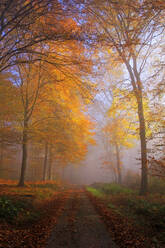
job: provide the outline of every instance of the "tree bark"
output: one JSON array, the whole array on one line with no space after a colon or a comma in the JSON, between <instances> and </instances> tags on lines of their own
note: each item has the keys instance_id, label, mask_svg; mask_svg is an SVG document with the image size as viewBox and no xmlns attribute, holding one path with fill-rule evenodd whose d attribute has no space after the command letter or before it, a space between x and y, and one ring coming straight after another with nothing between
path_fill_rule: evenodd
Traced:
<instances>
[{"instance_id":1,"label":"tree bark","mask_svg":"<svg viewBox=\"0 0 165 248\"><path fill-rule=\"evenodd\" d=\"M27 164L27 147L28 143L27 145L28 140L27 137L27 132L28 124L25 120L24 125L23 133L22 148L22 157L21 172L20 179L18 185L18 186L23 187L24 185L25 175Z\"/></svg>"},{"instance_id":2,"label":"tree bark","mask_svg":"<svg viewBox=\"0 0 165 248\"><path fill-rule=\"evenodd\" d=\"M49 165L48 176L48 180L51 180L52 178L52 150L50 146L49 153Z\"/></svg>"},{"instance_id":3,"label":"tree bark","mask_svg":"<svg viewBox=\"0 0 165 248\"><path fill-rule=\"evenodd\" d=\"M144 114L143 103L142 86L140 76L137 69L137 63L136 58L137 57L133 56L133 72L131 67L127 61L125 61L125 64L129 73L131 79L131 83L133 87L134 94L136 98L138 107L139 128L140 141L141 147L141 178L140 195L146 195L146 194L148 190L148 177L147 158L147 150L146 135L146 131Z\"/></svg>"},{"instance_id":4,"label":"tree bark","mask_svg":"<svg viewBox=\"0 0 165 248\"><path fill-rule=\"evenodd\" d=\"M48 145L49 144L45 143L45 153L44 160L43 173L43 181L47 180L46 179L47 163L48 153Z\"/></svg>"},{"instance_id":5,"label":"tree bark","mask_svg":"<svg viewBox=\"0 0 165 248\"><path fill-rule=\"evenodd\" d=\"M3 139L1 142L1 146L0 159L0 169L4 168L3 167Z\"/></svg>"},{"instance_id":6,"label":"tree bark","mask_svg":"<svg viewBox=\"0 0 165 248\"><path fill-rule=\"evenodd\" d=\"M139 95L137 99L138 105L138 109L139 125L140 123L139 128L140 139L141 149L141 166L142 164L141 171L141 182L140 191L140 195L146 195L146 194L148 190L148 174L147 157L147 152L146 135L145 121L144 116L143 104L142 95L140 91L140 97Z\"/></svg>"},{"instance_id":7,"label":"tree bark","mask_svg":"<svg viewBox=\"0 0 165 248\"><path fill-rule=\"evenodd\" d=\"M119 149L118 144L115 145L116 149L116 156L117 168L118 180L118 184L121 184L122 182L121 170L120 159Z\"/></svg>"},{"instance_id":8,"label":"tree bark","mask_svg":"<svg viewBox=\"0 0 165 248\"><path fill-rule=\"evenodd\" d=\"M118 181L117 172L115 164L113 170L114 182L117 183Z\"/></svg>"}]
</instances>

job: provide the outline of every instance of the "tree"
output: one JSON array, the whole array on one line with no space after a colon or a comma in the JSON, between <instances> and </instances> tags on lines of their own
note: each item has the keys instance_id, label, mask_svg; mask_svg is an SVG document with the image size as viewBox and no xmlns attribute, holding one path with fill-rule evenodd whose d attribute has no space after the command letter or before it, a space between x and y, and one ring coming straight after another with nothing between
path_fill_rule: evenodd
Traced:
<instances>
[{"instance_id":1,"label":"tree","mask_svg":"<svg viewBox=\"0 0 165 248\"><path fill-rule=\"evenodd\" d=\"M44 82L45 78L42 72L41 63L43 62L37 62L33 65L30 63L33 57L29 54L29 63L27 64L21 64L17 65L17 72L18 76L15 82L18 88L19 92L20 104L22 107L22 114L20 115L18 120L20 121L22 133L22 157L21 174L19 184L19 186L23 186L24 182L25 172L27 164L27 145L29 137L29 126L31 118L33 114L34 108L38 101L41 88Z\"/></svg>"},{"instance_id":2,"label":"tree","mask_svg":"<svg viewBox=\"0 0 165 248\"><path fill-rule=\"evenodd\" d=\"M120 167L120 152L123 147L127 148L131 148L135 145L134 141L139 138L138 137L138 133L139 129L138 122L138 115L136 111L137 107L137 102L135 97L133 93L128 91L129 90L122 90L118 84L118 89L116 86L116 88L112 90L111 94L113 99L112 102L111 106L107 112L107 114L109 118L106 125L104 129L108 135L109 141L112 146L114 146L115 150L117 165L117 171L119 171ZM144 115L146 122L146 138L149 138L148 139L152 136L153 130L152 131L150 127L151 117L151 110L150 110L148 98L147 99L144 95L143 99L144 109Z\"/></svg>"},{"instance_id":3,"label":"tree","mask_svg":"<svg viewBox=\"0 0 165 248\"><path fill-rule=\"evenodd\" d=\"M64 80L62 85L61 81L52 83L46 85L46 89L42 92L46 97L45 101L42 101L40 105L39 104L35 110L36 112L32 121L32 125L34 132L34 140L42 142L47 145L45 151L44 174L44 179L48 168L48 175L50 178L50 168L53 157L61 166L65 166L70 163L77 163L85 157L88 143L92 143L93 141L92 137L93 135L90 129L92 129L92 124L89 119L86 115L84 111L83 102L83 98L85 102L91 98L91 92L86 90L84 94L85 87L84 89L79 85L68 77L64 77L63 80ZM49 151L49 160L50 164L46 163L48 157L47 155ZM56 72L59 77L59 73Z\"/></svg>"},{"instance_id":4,"label":"tree","mask_svg":"<svg viewBox=\"0 0 165 248\"><path fill-rule=\"evenodd\" d=\"M23 187L27 161L27 145L29 140L37 137L39 131L34 128L35 124L43 121L34 117L38 115L39 108L43 106L41 103L49 101L48 97L49 91L45 85L58 83L63 84L64 81L70 85L62 85L63 92L61 95L67 98L68 110L65 106L64 101L59 95L62 91L58 90L61 86L58 85L56 95L57 99L56 104L62 113L65 107L67 110L67 117L70 117L70 112L73 111L73 107L79 111L81 121L85 124L85 117L82 113L81 104L84 101L89 102L89 92L92 87L89 83L85 83L85 74L90 71L91 66L88 62L84 55L84 48L79 41L79 29L77 23L67 16L66 12L59 1L53 0L22 1L18 0L16 5L13 1L3 0L1 4L0 17L1 17L0 30L1 34L0 41L0 71L10 70L14 68L15 79L13 80L18 92L18 105L21 109L18 115L16 115L17 123L20 123L19 131L22 133L22 158L21 175L19 185ZM75 144L79 149L79 158L85 154L86 146L78 145L80 143L75 139L75 143L70 141L72 137L69 137L70 145L65 145L67 150ZM43 132L42 136L43 142L52 142L50 133ZM69 95L66 94L67 90L70 94L73 90L76 95L73 99L73 104L70 103ZM49 110L45 109L47 113L44 120L55 118ZM70 159L75 161L67 151L66 154ZM51 66L51 75L48 71ZM51 124L49 130L53 131ZM72 125L76 126L74 120ZM89 124L87 119L86 127ZM67 82L66 78L70 79ZM62 118L58 118L60 119L62 123Z\"/></svg>"},{"instance_id":5,"label":"tree","mask_svg":"<svg viewBox=\"0 0 165 248\"><path fill-rule=\"evenodd\" d=\"M18 131L16 128L16 115L18 115L20 111L20 107L18 103L18 91L15 85L14 86L10 80L11 76L12 75L5 73L1 73L0 76L0 107L1 111L0 116L0 170L3 167L4 155L5 150L9 150L11 154L12 147L20 142L20 136Z\"/></svg>"},{"instance_id":6,"label":"tree","mask_svg":"<svg viewBox=\"0 0 165 248\"><path fill-rule=\"evenodd\" d=\"M112 119L109 121L104 129L104 130L108 136L109 140L110 145L111 144L115 151L116 163L117 172L118 176L118 183L120 184L122 183L121 166L121 151L122 147L129 148L130 148L134 145L133 143L133 139L135 138L132 134L128 133L130 132L130 124L127 120L122 118L123 117L116 117L116 119Z\"/></svg>"},{"instance_id":7,"label":"tree","mask_svg":"<svg viewBox=\"0 0 165 248\"><path fill-rule=\"evenodd\" d=\"M115 55L119 62L124 64L129 76L129 81L127 81L127 87L129 83L130 90L133 91L137 104L137 110L139 121L139 131L141 147L141 159L142 169L140 194L146 194L148 185L147 175L148 171L147 164L146 132L146 125L144 115L143 99L145 88L145 86L142 74L147 63L147 60L153 49L155 40L154 39L156 35L159 35L159 15L162 10L153 8L153 1L132 1L128 0L116 1L101 1L94 0L89 3L86 8L88 13L92 16L94 25L97 29L99 38L102 44L110 50L110 57Z\"/></svg>"},{"instance_id":8,"label":"tree","mask_svg":"<svg viewBox=\"0 0 165 248\"><path fill-rule=\"evenodd\" d=\"M107 134L108 140L112 147L113 147L116 159L116 169L118 177L118 183L120 184L122 183L121 162L121 150L124 146L126 148L130 148L134 145L134 141L137 137L137 121L136 112L134 111L135 105L134 107L135 102L131 95L127 92L119 90L118 91L117 89L113 91L113 100L110 108L107 113L109 118L106 125L103 130ZM128 98L129 100L129 106L128 103ZM126 99L126 95L127 93L127 97ZM122 105L121 103L122 100Z\"/></svg>"},{"instance_id":9,"label":"tree","mask_svg":"<svg viewBox=\"0 0 165 248\"><path fill-rule=\"evenodd\" d=\"M152 133L148 140L150 144L150 148L148 152L149 173L149 175L151 175L159 177L159 178L164 177L165 173L165 167L164 163L165 155L165 147L164 143L165 139L165 121L164 116L165 118L164 105L164 91L161 91L161 95L160 92L161 88L162 87L158 88L159 93L158 95L156 90L156 95L152 100L151 110L150 115L150 120L149 124L151 129L152 129ZM154 94L155 96L155 91Z\"/></svg>"},{"instance_id":10,"label":"tree","mask_svg":"<svg viewBox=\"0 0 165 248\"><path fill-rule=\"evenodd\" d=\"M68 24L70 19L59 1L55 0L15 0L17 1L9 0L2 0L0 4L0 68L0 72L6 70L11 69L14 65L22 63L28 63L27 56L20 57L20 55L24 55L33 54L34 61L41 59L41 52L36 47L41 45L44 41L46 47L47 41L51 42L60 43L64 41L77 40L79 39L78 31L72 28L72 23ZM48 58L49 54L44 52L45 61L49 62Z\"/></svg>"},{"instance_id":11,"label":"tree","mask_svg":"<svg viewBox=\"0 0 165 248\"><path fill-rule=\"evenodd\" d=\"M150 161L149 174L152 176L158 177L164 179L165 177L165 162L164 158L162 159L157 160L154 158L153 157Z\"/></svg>"},{"instance_id":12,"label":"tree","mask_svg":"<svg viewBox=\"0 0 165 248\"><path fill-rule=\"evenodd\" d=\"M17 75L16 83L19 91L20 101L22 108L22 114L20 118L22 134L22 159L21 174L19 183L20 187L24 185L24 181L27 164L28 140L33 139L39 140L47 146L59 143L58 150L60 146L63 152L63 157L67 162L66 158L69 154L70 158L69 148L73 146L71 139L72 132L69 136L67 131L64 137L64 143L57 140L61 140L67 126L66 124L72 115L78 114L80 121L82 113L80 113L82 103L90 100L91 96L90 92L91 84L80 77L86 73L81 71L86 65L80 67L80 64L75 63L75 56L71 57L73 52L70 47L74 48L74 54L77 48L78 58L83 57L80 47L70 43L70 42L63 43L63 48L56 47L57 58L55 59L53 55L49 59L50 63L48 67L42 59L32 64L33 58L33 54L29 55L26 59L29 63L17 65L16 69ZM44 180L46 176L48 151L46 147L45 151L44 174ZM66 59L63 62L59 60L58 53ZM48 44L52 54L53 54L54 47ZM84 154L85 149L81 147L81 153L79 150L79 154ZM65 142L65 137L69 140ZM74 147L78 147L77 143ZM75 160L75 159L71 159L68 161ZM40 50L45 49L41 47ZM72 64L72 58L74 61ZM56 68L54 66L56 62ZM72 72L70 71L72 66ZM65 151L67 155L64 155ZM67 125L71 126L70 123Z\"/></svg>"}]
</instances>

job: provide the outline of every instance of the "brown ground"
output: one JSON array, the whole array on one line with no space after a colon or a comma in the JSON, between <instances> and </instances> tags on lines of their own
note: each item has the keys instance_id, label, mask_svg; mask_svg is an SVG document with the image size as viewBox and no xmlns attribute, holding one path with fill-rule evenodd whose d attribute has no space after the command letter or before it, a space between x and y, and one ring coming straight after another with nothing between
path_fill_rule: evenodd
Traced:
<instances>
[{"instance_id":1,"label":"brown ground","mask_svg":"<svg viewBox=\"0 0 165 248\"><path fill-rule=\"evenodd\" d=\"M70 192L70 197L65 205L63 213L58 219L57 223L48 241L46 248L63 248L61 247L68 248L117 248L117 247L112 240L99 216L96 212L94 208L88 198L86 194L83 190L76 190L76 189Z\"/></svg>"}]
</instances>

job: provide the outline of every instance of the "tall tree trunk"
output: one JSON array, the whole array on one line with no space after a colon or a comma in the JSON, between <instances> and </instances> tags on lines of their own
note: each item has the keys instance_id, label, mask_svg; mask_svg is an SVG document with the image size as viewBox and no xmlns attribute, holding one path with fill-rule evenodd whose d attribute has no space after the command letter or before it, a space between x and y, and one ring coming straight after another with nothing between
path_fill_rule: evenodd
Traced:
<instances>
[{"instance_id":1,"label":"tall tree trunk","mask_svg":"<svg viewBox=\"0 0 165 248\"><path fill-rule=\"evenodd\" d=\"M140 126L140 134L141 152L141 162L142 166L141 170L141 182L140 191L140 195L145 195L147 193L148 189L148 174L147 157L147 151L146 136L146 132L145 123L144 114L143 105L142 96L141 93L137 100L138 104L138 114Z\"/></svg>"},{"instance_id":2,"label":"tall tree trunk","mask_svg":"<svg viewBox=\"0 0 165 248\"><path fill-rule=\"evenodd\" d=\"M1 146L0 157L0 169L3 169L3 139L1 142Z\"/></svg>"},{"instance_id":3,"label":"tall tree trunk","mask_svg":"<svg viewBox=\"0 0 165 248\"><path fill-rule=\"evenodd\" d=\"M119 148L118 144L115 145L116 151L116 156L117 168L118 180L118 184L121 184L122 182L121 170L120 159Z\"/></svg>"},{"instance_id":4,"label":"tall tree trunk","mask_svg":"<svg viewBox=\"0 0 165 248\"><path fill-rule=\"evenodd\" d=\"M116 171L116 166L114 164L113 173L114 178L113 176L114 179L114 182L117 183L118 181L118 179Z\"/></svg>"},{"instance_id":5,"label":"tall tree trunk","mask_svg":"<svg viewBox=\"0 0 165 248\"><path fill-rule=\"evenodd\" d=\"M48 145L49 144L45 143L45 153L44 160L43 173L43 181L47 180L46 179L47 165L48 151Z\"/></svg>"},{"instance_id":6,"label":"tall tree trunk","mask_svg":"<svg viewBox=\"0 0 165 248\"><path fill-rule=\"evenodd\" d=\"M62 170L62 178L64 181L65 175L65 170L63 165ZM71 170L70 169L70 171L71 171ZM71 174L70 173L70 175L71 175Z\"/></svg>"},{"instance_id":7,"label":"tall tree trunk","mask_svg":"<svg viewBox=\"0 0 165 248\"><path fill-rule=\"evenodd\" d=\"M148 177L147 158L147 152L146 133L145 120L144 116L143 101L142 89L142 85L140 77L140 73L138 73L137 66L137 60L135 55L133 55L133 72L132 69L128 62L126 60L125 63L127 68L131 79L131 83L133 87L135 97L136 97L138 108L139 127L139 131L141 147L141 178L140 195L146 195L146 194L148 190Z\"/></svg>"},{"instance_id":8,"label":"tall tree trunk","mask_svg":"<svg viewBox=\"0 0 165 248\"><path fill-rule=\"evenodd\" d=\"M21 172L20 179L18 185L18 186L22 186L20 187L24 186L25 175L27 164L27 144L28 146L27 142L28 144L27 133L28 124L25 120L24 125L23 133L22 148L22 157Z\"/></svg>"},{"instance_id":9,"label":"tall tree trunk","mask_svg":"<svg viewBox=\"0 0 165 248\"><path fill-rule=\"evenodd\" d=\"M50 146L49 153L49 165L48 176L48 180L51 180L52 178L52 149Z\"/></svg>"}]
</instances>

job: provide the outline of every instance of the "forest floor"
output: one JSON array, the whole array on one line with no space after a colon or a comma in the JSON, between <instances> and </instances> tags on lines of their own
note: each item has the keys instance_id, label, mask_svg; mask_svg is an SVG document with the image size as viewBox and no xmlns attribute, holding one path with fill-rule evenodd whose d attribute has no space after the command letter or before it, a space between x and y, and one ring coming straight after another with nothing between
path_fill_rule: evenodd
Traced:
<instances>
[{"instance_id":1,"label":"forest floor","mask_svg":"<svg viewBox=\"0 0 165 248\"><path fill-rule=\"evenodd\" d=\"M145 196L139 196L138 191L128 188L123 185L121 186L117 184L97 184L87 187L87 193L89 198L102 218L112 238L117 245L121 248L165 248L165 195L161 193L149 193Z\"/></svg>"},{"instance_id":2,"label":"forest floor","mask_svg":"<svg viewBox=\"0 0 165 248\"><path fill-rule=\"evenodd\" d=\"M19 188L14 185L0 185L0 242L0 248L56 248L60 247L69 248L107 248L160 248L165 247L155 238L151 237L145 229L145 222L139 226L130 218L119 211L124 200L127 201L128 199L121 196L110 201L92 188L88 188L66 187L65 188L57 184L45 183L47 184L29 185L24 188ZM117 207L115 207L115 200L117 203Z\"/></svg>"},{"instance_id":3,"label":"forest floor","mask_svg":"<svg viewBox=\"0 0 165 248\"><path fill-rule=\"evenodd\" d=\"M53 231L46 247L47 248L59 248L63 247L70 248L117 248L106 229L105 225L89 200L84 190L79 190L73 189L64 208L64 211Z\"/></svg>"}]
</instances>

